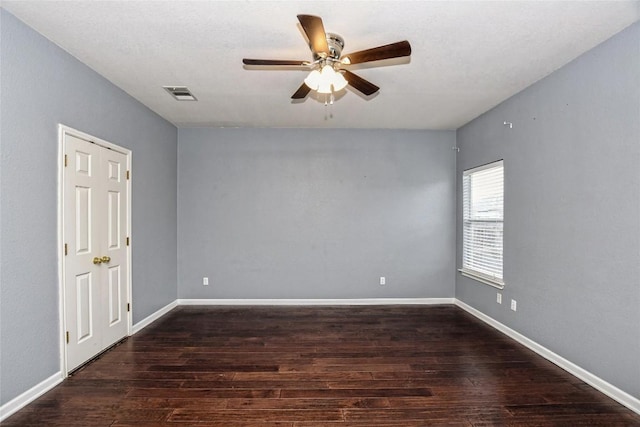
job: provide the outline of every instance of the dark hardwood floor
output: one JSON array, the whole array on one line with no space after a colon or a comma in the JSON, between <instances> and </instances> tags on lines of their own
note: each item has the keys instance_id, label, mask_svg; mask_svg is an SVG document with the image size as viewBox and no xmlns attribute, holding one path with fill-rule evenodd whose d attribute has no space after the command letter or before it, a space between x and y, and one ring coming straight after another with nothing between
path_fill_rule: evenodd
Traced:
<instances>
[{"instance_id":1,"label":"dark hardwood floor","mask_svg":"<svg viewBox=\"0 0 640 427\"><path fill-rule=\"evenodd\" d=\"M163 425L252 426L413 426L436 425L475 426L640 426L640 417L542 358L454 306L261 307L182 307L178 308L75 373L63 383L3 422L2 426L159 426Z\"/></svg>"}]
</instances>

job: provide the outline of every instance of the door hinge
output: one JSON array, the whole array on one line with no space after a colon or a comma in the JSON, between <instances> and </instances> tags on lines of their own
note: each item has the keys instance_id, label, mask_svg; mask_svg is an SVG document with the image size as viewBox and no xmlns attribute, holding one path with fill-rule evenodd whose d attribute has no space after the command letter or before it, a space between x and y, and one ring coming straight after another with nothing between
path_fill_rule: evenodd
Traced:
<instances>
[{"instance_id":1,"label":"door hinge","mask_svg":"<svg viewBox=\"0 0 640 427\"><path fill-rule=\"evenodd\" d=\"M129 180L130 178L130 172L128 169L126 172L126 179Z\"/></svg>"},{"instance_id":2,"label":"door hinge","mask_svg":"<svg viewBox=\"0 0 640 427\"><path fill-rule=\"evenodd\" d=\"M68 344L70 342L70 338L69 331L66 331L66 343Z\"/></svg>"},{"instance_id":3,"label":"door hinge","mask_svg":"<svg viewBox=\"0 0 640 427\"><path fill-rule=\"evenodd\" d=\"M126 246L129 246L130 244L130 238L128 237L126 237Z\"/></svg>"},{"instance_id":4,"label":"door hinge","mask_svg":"<svg viewBox=\"0 0 640 427\"><path fill-rule=\"evenodd\" d=\"M68 254L68 244L65 243L64 246L64 255L67 256Z\"/></svg>"},{"instance_id":5,"label":"door hinge","mask_svg":"<svg viewBox=\"0 0 640 427\"><path fill-rule=\"evenodd\" d=\"M128 312L132 311L130 309L130 303L127 303L127 312Z\"/></svg>"},{"instance_id":6,"label":"door hinge","mask_svg":"<svg viewBox=\"0 0 640 427\"><path fill-rule=\"evenodd\" d=\"M68 165L68 157L65 153L64 158L64 167L67 167Z\"/></svg>"}]
</instances>

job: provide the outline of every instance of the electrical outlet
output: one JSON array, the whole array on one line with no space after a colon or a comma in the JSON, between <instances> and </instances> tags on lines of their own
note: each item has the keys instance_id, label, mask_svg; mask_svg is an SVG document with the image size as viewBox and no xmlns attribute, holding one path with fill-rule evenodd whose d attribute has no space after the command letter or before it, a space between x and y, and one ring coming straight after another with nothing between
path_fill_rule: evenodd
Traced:
<instances>
[{"instance_id":1,"label":"electrical outlet","mask_svg":"<svg viewBox=\"0 0 640 427\"><path fill-rule=\"evenodd\" d=\"M511 310L516 311L517 307L517 303L515 299L514 301L512 298L511 303Z\"/></svg>"},{"instance_id":2,"label":"electrical outlet","mask_svg":"<svg viewBox=\"0 0 640 427\"><path fill-rule=\"evenodd\" d=\"M498 304L502 304L502 295L499 291L497 294L496 301Z\"/></svg>"},{"instance_id":3,"label":"electrical outlet","mask_svg":"<svg viewBox=\"0 0 640 427\"><path fill-rule=\"evenodd\" d=\"M208 277L203 277L202 282L203 286L207 286L209 285L209 281Z\"/></svg>"},{"instance_id":4,"label":"electrical outlet","mask_svg":"<svg viewBox=\"0 0 640 427\"><path fill-rule=\"evenodd\" d=\"M380 285L382 286L386 285L386 278L383 276L381 276L380 279Z\"/></svg>"}]
</instances>

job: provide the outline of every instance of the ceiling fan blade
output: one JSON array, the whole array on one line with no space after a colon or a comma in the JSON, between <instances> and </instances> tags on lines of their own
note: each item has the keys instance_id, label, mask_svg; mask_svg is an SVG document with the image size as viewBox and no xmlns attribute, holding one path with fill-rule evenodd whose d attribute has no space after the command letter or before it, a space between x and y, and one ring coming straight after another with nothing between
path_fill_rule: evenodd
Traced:
<instances>
[{"instance_id":1,"label":"ceiling fan blade","mask_svg":"<svg viewBox=\"0 0 640 427\"><path fill-rule=\"evenodd\" d=\"M308 38L310 43L310 47L313 52L319 56L327 57L330 53L322 20L320 17L312 15L297 15L298 19Z\"/></svg>"},{"instance_id":2,"label":"ceiling fan blade","mask_svg":"<svg viewBox=\"0 0 640 427\"><path fill-rule=\"evenodd\" d=\"M368 96L373 94L379 90L380 88L370 82L347 70L342 70L345 78L350 85L357 90Z\"/></svg>"},{"instance_id":3,"label":"ceiling fan blade","mask_svg":"<svg viewBox=\"0 0 640 427\"><path fill-rule=\"evenodd\" d=\"M256 59L251 59L243 58L243 64L248 65L255 65L278 66L306 66L310 65L308 61L286 60L278 60Z\"/></svg>"},{"instance_id":4,"label":"ceiling fan blade","mask_svg":"<svg viewBox=\"0 0 640 427\"><path fill-rule=\"evenodd\" d=\"M360 51L345 55L342 58L345 64L355 64L386 59L408 56L411 54L411 47L408 41L404 41L398 42L365 50Z\"/></svg>"},{"instance_id":5,"label":"ceiling fan blade","mask_svg":"<svg viewBox=\"0 0 640 427\"><path fill-rule=\"evenodd\" d=\"M294 99L302 99L306 97L311 90L304 82L292 96L291 98Z\"/></svg>"}]
</instances>

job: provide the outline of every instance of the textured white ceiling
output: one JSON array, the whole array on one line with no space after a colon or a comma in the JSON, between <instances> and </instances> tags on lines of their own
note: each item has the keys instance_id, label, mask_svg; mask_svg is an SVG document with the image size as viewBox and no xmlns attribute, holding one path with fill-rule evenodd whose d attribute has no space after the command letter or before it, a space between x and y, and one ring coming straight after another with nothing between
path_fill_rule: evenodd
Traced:
<instances>
[{"instance_id":1,"label":"textured white ceiling","mask_svg":"<svg viewBox=\"0 0 640 427\"><path fill-rule=\"evenodd\" d=\"M640 1L213 1L1 1L3 7L163 117L179 126L455 129L528 86L640 19ZM345 53L408 39L414 49L410 61L397 61L398 65L351 67L353 71L382 88L377 96L365 100L356 92L348 89L330 109L311 97L298 104L289 99L308 73L297 70L246 70L241 63L242 58L310 60L311 56L295 15L303 13L322 16L326 30L345 37ZM161 87L167 85L189 86L199 102L177 102Z\"/></svg>"}]
</instances>

